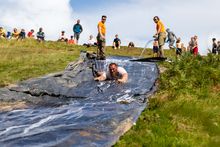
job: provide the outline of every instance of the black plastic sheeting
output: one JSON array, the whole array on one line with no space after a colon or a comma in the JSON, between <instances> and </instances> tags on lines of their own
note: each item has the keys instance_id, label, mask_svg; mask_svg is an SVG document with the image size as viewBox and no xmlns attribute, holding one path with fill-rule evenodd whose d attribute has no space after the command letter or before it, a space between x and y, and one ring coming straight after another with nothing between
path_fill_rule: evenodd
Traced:
<instances>
[{"instance_id":1,"label":"black plastic sheeting","mask_svg":"<svg viewBox=\"0 0 220 147\"><path fill-rule=\"evenodd\" d=\"M112 62L117 63L128 71L129 79L127 84L119 84L112 81L97 82L93 80L92 66L94 62L98 71L97 61L85 59L86 61L69 64L65 71L63 72L25 81L9 88L4 88L0 89L0 100L5 102L18 101L25 101L35 106L25 109L15 110L8 112L0 112L0 146L32 147L47 146L80 146L100 147L113 145L136 121L140 114L146 106L146 97L155 90L155 82L158 76L158 72L157 65L153 63L133 62L127 57L110 57L104 63L106 68Z\"/></svg>"}]
</instances>

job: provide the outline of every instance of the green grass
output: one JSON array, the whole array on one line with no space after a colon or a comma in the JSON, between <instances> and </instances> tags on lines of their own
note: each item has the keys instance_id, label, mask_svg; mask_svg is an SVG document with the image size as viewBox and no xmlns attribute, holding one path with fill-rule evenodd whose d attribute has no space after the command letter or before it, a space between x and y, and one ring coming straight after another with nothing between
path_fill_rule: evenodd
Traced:
<instances>
[{"instance_id":1,"label":"green grass","mask_svg":"<svg viewBox=\"0 0 220 147\"><path fill-rule=\"evenodd\" d=\"M220 56L194 57L186 53L180 60L175 60L174 51L170 50L166 50L165 54L175 61L171 63L165 62L159 63L159 66L168 69L160 75L158 82L158 90L155 95L150 98L148 108L143 112L135 126L122 137L115 146L123 147L132 146L130 147L149 146L220 146ZM92 52L96 52L96 48L87 48L80 46L68 45L64 43L50 42L39 43L34 40L18 41L4 41L0 40L0 87L6 86L20 81L54 72L62 71L69 62L76 60L79 56L80 50L88 50ZM142 49L138 48L131 48L123 47L119 50L115 50L107 46L106 51L106 55L133 56L140 56ZM151 56L151 50L148 49L145 53L145 56Z\"/></svg>"},{"instance_id":2,"label":"green grass","mask_svg":"<svg viewBox=\"0 0 220 147\"><path fill-rule=\"evenodd\" d=\"M124 136L120 140L115 146L182 146L220 146L220 57L218 56L199 57L195 58L190 55L186 55L179 60L177 60L170 64L165 63L161 65L168 67L167 71L160 76L159 83L159 90L150 100L148 108L143 112L136 125Z\"/></svg>"}]
</instances>

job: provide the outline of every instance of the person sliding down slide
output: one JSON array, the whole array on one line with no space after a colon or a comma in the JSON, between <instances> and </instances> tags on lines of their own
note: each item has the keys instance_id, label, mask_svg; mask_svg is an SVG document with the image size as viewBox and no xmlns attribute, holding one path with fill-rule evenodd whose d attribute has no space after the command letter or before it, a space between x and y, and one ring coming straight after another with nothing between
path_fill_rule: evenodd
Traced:
<instances>
[{"instance_id":1,"label":"person sliding down slide","mask_svg":"<svg viewBox=\"0 0 220 147\"><path fill-rule=\"evenodd\" d=\"M111 80L115 80L119 83L126 83L128 79L128 74L126 70L122 67L117 67L119 66L115 63L111 63L109 66L109 70L106 74L106 72L100 73L100 75L99 76L94 78L94 80L98 81Z\"/></svg>"}]
</instances>

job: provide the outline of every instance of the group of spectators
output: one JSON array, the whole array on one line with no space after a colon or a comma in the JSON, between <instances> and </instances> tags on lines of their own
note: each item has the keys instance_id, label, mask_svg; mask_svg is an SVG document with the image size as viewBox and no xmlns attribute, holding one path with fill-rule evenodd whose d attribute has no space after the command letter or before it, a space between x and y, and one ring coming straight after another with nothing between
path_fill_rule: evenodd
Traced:
<instances>
[{"instance_id":1,"label":"group of spectators","mask_svg":"<svg viewBox=\"0 0 220 147\"><path fill-rule=\"evenodd\" d=\"M0 39L17 40L24 40L26 38L35 38L34 31L35 33L34 29L31 29L27 34L26 31L24 29L20 29L20 30L16 28L14 28L12 32L8 31L7 31L2 27L0 27ZM44 41L45 37L45 35L43 31L43 28L39 28L39 30L36 35L36 39L39 41Z\"/></svg>"},{"instance_id":2,"label":"group of spectators","mask_svg":"<svg viewBox=\"0 0 220 147\"><path fill-rule=\"evenodd\" d=\"M156 33L153 37L155 38L153 44L153 56L160 57L164 57L163 49L166 42L170 44L168 45L170 49L175 49L177 57L181 55L184 50L184 52L188 51L194 55L195 56L199 55L198 54L198 38L196 35L192 37L187 47L187 49L182 42L180 37L176 37L176 36L169 28L167 29L166 30L164 25L158 16L155 16L153 19L153 20L156 24Z\"/></svg>"}]
</instances>

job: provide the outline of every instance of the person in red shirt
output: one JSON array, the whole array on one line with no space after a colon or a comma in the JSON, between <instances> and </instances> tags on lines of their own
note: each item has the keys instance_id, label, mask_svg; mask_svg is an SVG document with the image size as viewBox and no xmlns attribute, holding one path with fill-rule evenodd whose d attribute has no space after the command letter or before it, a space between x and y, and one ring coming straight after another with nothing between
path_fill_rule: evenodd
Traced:
<instances>
[{"instance_id":1,"label":"person in red shirt","mask_svg":"<svg viewBox=\"0 0 220 147\"><path fill-rule=\"evenodd\" d=\"M27 33L28 38L34 38L34 30L32 28L29 33L28 31L28 35Z\"/></svg>"},{"instance_id":2,"label":"person in red shirt","mask_svg":"<svg viewBox=\"0 0 220 147\"><path fill-rule=\"evenodd\" d=\"M75 44L75 40L74 39L73 40L74 36L72 36L71 35L70 40L69 39L67 43L70 44Z\"/></svg>"}]
</instances>

